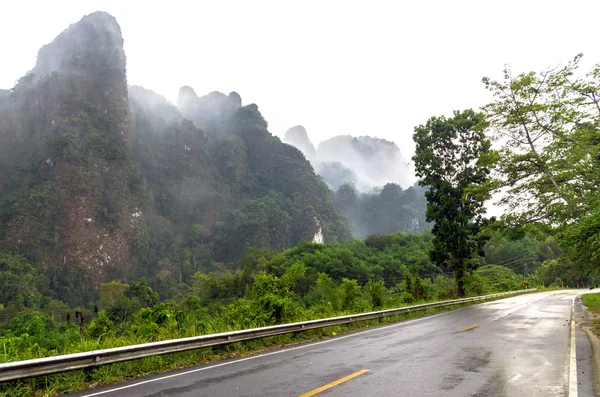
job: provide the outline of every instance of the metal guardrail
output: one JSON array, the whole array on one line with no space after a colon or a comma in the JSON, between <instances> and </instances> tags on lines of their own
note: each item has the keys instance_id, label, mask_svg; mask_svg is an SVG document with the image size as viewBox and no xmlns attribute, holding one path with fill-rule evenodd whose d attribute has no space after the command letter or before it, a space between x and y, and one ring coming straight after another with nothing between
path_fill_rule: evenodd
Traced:
<instances>
[{"instance_id":1,"label":"metal guardrail","mask_svg":"<svg viewBox=\"0 0 600 397\"><path fill-rule=\"evenodd\" d=\"M47 375L80 369L97 367L103 365L133 360L146 357L179 352L249 340L331 326L375 319L432 308L455 305L468 302L485 300L537 290L529 289L503 293L438 302L352 315L286 324L222 333L177 339L99 350L0 364L0 382L38 376Z\"/></svg>"}]
</instances>

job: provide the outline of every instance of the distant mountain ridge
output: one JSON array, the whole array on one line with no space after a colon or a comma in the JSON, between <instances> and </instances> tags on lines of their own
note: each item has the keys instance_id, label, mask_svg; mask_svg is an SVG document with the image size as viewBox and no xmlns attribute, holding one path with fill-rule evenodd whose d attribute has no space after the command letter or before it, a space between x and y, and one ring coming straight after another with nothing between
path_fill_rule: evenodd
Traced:
<instances>
[{"instance_id":1,"label":"distant mountain ridge","mask_svg":"<svg viewBox=\"0 0 600 397\"><path fill-rule=\"evenodd\" d=\"M315 147L308 136L306 129L302 125L298 125L293 127L286 131L283 141L299 149L314 166L317 159L317 152Z\"/></svg>"},{"instance_id":2,"label":"distant mountain ridge","mask_svg":"<svg viewBox=\"0 0 600 397\"><path fill-rule=\"evenodd\" d=\"M367 136L353 137L349 135L341 135L322 141L316 149L309 137L305 128L299 125L291 128L284 134L284 141L300 150L331 189L336 206L347 219L353 236L362 239L371 234L384 234L395 233L399 231L407 233L418 233L429 229L430 225L425 221L426 203L423 189L411 182L412 170L396 144L387 140Z\"/></svg>"},{"instance_id":3,"label":"distant mountain ridge","mask_svg":"<svg viewBox=\"0 0 600 397\"><path fill-rule=\"evenodd\" d=\"M412 172L409 166L409 161L404 158L399 148L395 143L382 139L369 136L354 137L349 135L342 135L333 137L319 143L316 150L303 126L296 126L285 132L284 142L293 145L303 152L306 157L328 185L335 190L348 181L353 183L359 191L366 192L389 183L396 183L406 188L412 184Z\"/></svg>"}]
</instances>

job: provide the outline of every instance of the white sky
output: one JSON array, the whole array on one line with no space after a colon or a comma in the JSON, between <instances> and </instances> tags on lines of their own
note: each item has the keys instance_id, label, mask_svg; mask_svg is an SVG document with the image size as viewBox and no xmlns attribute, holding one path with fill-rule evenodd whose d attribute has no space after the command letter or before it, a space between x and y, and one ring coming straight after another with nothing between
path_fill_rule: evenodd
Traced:
<instances>
[{"instance_id":1,"label":"white sky","mask_svg":"<svg viewBox=\"0 0 600 397\"><path fill-rule=\"evenodd\" d=\"M291 125L304 124L314 144L338 134L371 135L395 141L408 159L413 152L412 133L415 125L422 124L431 116L451 113L454 109L477 108L490 99L481 82L482 76L501 77L504 64L511 63L514 71L537 71L566 62L580 52L585 53L584 66L600 62L598 35L600 1L450 1L281 1L124 1L4 1L0 5L0 47L3 56L0 62L0 88L9 88L34 65L38 49L84 15L97 10L107 11L116 17L122 28L128 62L128 82L152 89L175 102L181 85L190 85L201 95L216 90L224 92L237 91L245 104L256 102L269 123L271 132L281 136Z\"/></svg>"}]
</instances>

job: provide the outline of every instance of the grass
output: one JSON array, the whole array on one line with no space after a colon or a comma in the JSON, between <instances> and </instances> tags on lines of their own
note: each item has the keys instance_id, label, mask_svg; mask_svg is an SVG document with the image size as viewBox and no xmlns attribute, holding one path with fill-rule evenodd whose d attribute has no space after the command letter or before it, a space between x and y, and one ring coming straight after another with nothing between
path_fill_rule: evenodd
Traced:
<instances>
[{"instance_id":1,"label":"grass","mask_svg":"<svg viewBox=\"0 0 600 397\"><path fill-rule=\"evenodd\" d=\"M590 312L596 315L600 314L600 293L595 293L591 294L586 294L582 295L583 302ZM592 322L592 332L598 337L600 337L600 320L594 319Z\"/></svg>"},{"instance_id":2,"label":"grass","mask_svg":"<svg viewBox=\"0 0 600 397\"><path fill-rule=\"evenodd\" d=\"M582 295L583 302L588 309L590 311L594 313L600 313L600 293L594 293L592 294L586 294Z\"/></svg>"},{"instance_id":3,"label":"grass","mask_svg":"<svg viewBox=\"0 0 600 397\"><path fill-rule=\"evenodd\" d=\"M330 327L236 343L218 347L200 349L186 352L150 357L126 362L107 365L94 369L79 370L70 372L21 380L0 385L0 395L8 397L51 397L83 390L104 385L109 385L148 375L191 366L210 363L221 359L243 357L286 346L323 339L344 333L372 327L426 316L441 312L448 311L484 302L478 301L461 304L429 309L372 320Z\"/></svg>"}]
</instances>

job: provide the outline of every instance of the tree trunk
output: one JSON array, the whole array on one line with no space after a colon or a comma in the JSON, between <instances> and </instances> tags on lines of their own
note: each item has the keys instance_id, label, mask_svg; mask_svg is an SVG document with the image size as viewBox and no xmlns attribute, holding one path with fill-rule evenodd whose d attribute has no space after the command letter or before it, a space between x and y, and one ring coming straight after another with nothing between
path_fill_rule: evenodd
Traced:
<instances>
[{"instance_id":1,"label":"tree trunk","mask_svg":"<svg viewBox=\"0 0 600 397\"><path fill-rule=\"evenodd\" d=\"M464 271L462 270L457 270L455 275L458 289L458 293L461 298L465 297L464 278Z\"/></svg>"}]
</instances>

